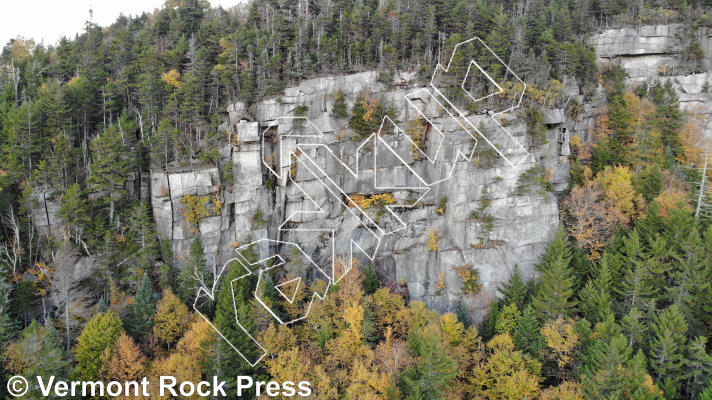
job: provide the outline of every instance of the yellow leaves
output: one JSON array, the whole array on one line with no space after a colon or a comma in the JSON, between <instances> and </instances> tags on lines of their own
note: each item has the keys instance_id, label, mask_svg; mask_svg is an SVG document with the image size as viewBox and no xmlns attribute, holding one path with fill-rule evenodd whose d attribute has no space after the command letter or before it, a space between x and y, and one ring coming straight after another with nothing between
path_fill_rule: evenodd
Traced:
<instances>
[{"instance_id":1,"label":"yellow leaves","mask_svg":"<svg viewBox=\"0 0 712 400\"><path fill-rule=\"evenodd\" d=\"M659 215L666 218L668 215L669 209L677 208L679 204L682 204L684 209L688 211L693 211L687 195L685 191L679 188L673 187L663 190L658 197L654 199L660 207L660 211Z\"/></svg>"},{"instance_id":2,"label":"yellow leaves","mask_svg":"<svg viewBox=\"0 0 712 400\"><path fill-rule=\"evenodd\" d=\"M701 110L695 109L687 109L685 115L685 122L679 134L679 142L683 150L683 154L677 158L682 162L686 162L690 165L696 165L701 166L705 160L706 149L712 146L712 142L709 138L705 137L703 130L704 118Z\"/></svg>"},{"instance_id":3,"label":"yellow leaves","mask_svg":"<svg viewBox=\"0 0 712 400\"><path fill-rule=\"evenodd\" d=\"M379 104L379 100L377 98L373 98L365 95L360 97L359 104L364 108L365 112L363 116L363 120L369 122L373 120L373 114L377 109Z\"/></svg>"},{"instance_id":4,"label":"yellow leaves","mask_svg":"<svg viewBox=\"0 0 712 400\"><path fill-rule=\"evenodd\" d=\"M22 60L29 56L36 45L35 40L31 38L26 40L23 36L19 35L12 41L12 43L9 48L12 57L18 60Z\"/></svg>"},{"instance_id":5,"label":"yellow leaves","mask_svg":"<svg viewBox=\"0 0 712 400\"><path fill-rule=\"evenodd\" d=\"M380 207L396 203L395 197L390 193L382 193L380 194L367 195L357 194L350 196L351 200L351 205L357 206L362 209L365 210L373 206L377 206Z\"/></svg>"},{"instance_id":6,"label":"yellow leaves","mask_svg":"<svg viewBox=\"0 0 712 400\"><path fill-rule=\"evenodd\" d=\"M566 381L557 386L548 388L542 391L539 397L539 400L584 400L582 389L582 385L578 382L574 381Z\"/></svg>"},{"instance_id":7,"label":"yellow leaves","mask_svg":"<svg viewBox=\"0 0 712 400\"><path fill-rule=\"evenodd\" d=\"M479 282L479 270L473 270L471 264L467 264L467 265L455 267L458 272L458 276L462 279L463 283L461 290L469 294L478 294L480 291L482 286Z\"/></svg>"},{"instance_id":8,"label":"yellow leaves","mask_svg":"<svg viewBox=\"0 0 712 400\"><path fill-rule=\"evenodd\" d=\"M582 187L574 187L569 197L563 202L562 207L566 212L568 221L566 225L567 231L576 240L579 247L585 249L589 252L589 259L596 260L600 257L600 251L607 246L612 237L615 230L619 227L628 223L628 219L618 207L614 207L600 197L604 196L597 181L589 181Z\"/></svg>"},{"instance_id":9,"label":"yellow leaves","mask_svg":"<svg viewBox=\"0 0 712 400\"><path fill-rule=\"evenodd\" d=\"M557 374L561 380L564 374L564 369L572 363L574 351L580 337L576 333L576 328L574 320L570 319L564 319L560 317L556 320L550 320L539 330L547 345L547 349L543 352L543 358L555 361L557 368Z\"/></svg>"},{"instance_id":10,"label":"yellow leaves","mask_svg":"<svg viewBox=\"0 0 712 400\"><path fill-rule=\"evenodd\" d=\"M186 306L169 288L163 292L163 297L157 304L157 309L154 319L155 323L154 328L154 333L158 340L170 346L178 340L189 325L191 316Z\"/></svg>"},{"instance_id":11,"label":"yellow leaves","mask_svg":"<svg viewBox=\"0 0 712 400\"><path fill-rule=\"evenodd\" d=\"M445 278L446 274L445 272L440 272L438 275L438 280L436 284L436 288L438 289L438 292L440 292L446 288Z\"/></svg>"},{"instance_id":12,"label":"yellow leaves","mask_svg":"<svg viewBox=\"0 0 712 400\"><path fill-rule=\"evenodd\" d=\"M427 240L427 246L430 251L437 251L438 249L441 236L440 232L432 229L428 229Z\"/></svg>"},{"instance_id":13,"label":"yellow leaves","mask_svg":"<svg viewBox=\"0 0 712 400\"><path fill-rule=\"evenodd\" d=\"M632 217L636 214L638 209L644 206L644 201L641 196L636 195L632 182L632 174L628 167L622 166L611 167L607 166L598 176L604 190L604 197L609 204L618 208L628 217Z\"/></svg>"},{"instance_id":14,"label":"yellow leaves","mask_svg":"<svg viewBox=\"0 0 712 400\"><path fill-rule=\"evenodd\" d=\"M539 384L540 380L539 375L540 365L521 352L514 350L515 346L512 337L506 333L495 336L486 344L491 353L488 359L482 361L474 368L471 379L472 387L471 391L475 399L509 399L536 398L540 390Z\"/></svg>"},{"instance_id":15,"label":"yellow leaves","mask_svg":"<svg viewBox=\"0 0 712 400\"><path fill-rule=\"evenodd\" d=\"M171 69L171 70L167 72L162 74L161 77L162 80L169 85L174 89L180 88L181 86L180 78L180 74L177 70L173 69Z\"/></svg>"},{"instance_id":16,"label":"yellow leaves","mask_svg":"<svg viewBox=\"0 0 712 400\"><path fill-rule=\"evenodd\" d=\"M460 322L458 320L455 314L451 313L445 313L440 317L439 326L442 332L445 339L450 345L455 346L459 345L464 333L465 329L464 325Z\"/></svg>"},{"instance_id":17,"label":"yellow leaves","mask_svg":"<svg viewBox=\"0 0 712 400\"><path fill-rule=\"evenodd\" d=\"M176 347L178 351L191 356L193 358L199 361L205 361L204 349L210 343L214 342L216 338L210 325L204 318L200 318L193 322L190 328L180 340Z\"/></svg>"}]
</instances>

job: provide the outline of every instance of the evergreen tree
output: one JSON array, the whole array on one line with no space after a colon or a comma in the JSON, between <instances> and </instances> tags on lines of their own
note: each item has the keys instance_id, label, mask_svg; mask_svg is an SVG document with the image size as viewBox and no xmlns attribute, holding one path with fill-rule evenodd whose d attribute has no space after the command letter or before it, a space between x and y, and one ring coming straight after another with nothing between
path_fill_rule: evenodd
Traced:
<instances>
[{"instance_id":1,"label":"evergreen tree","mask_svg":"<svg viewBox=\"0 0 712 400\"><path fill-rule=\"evenodd\" d=\"M446 348L439 338L432 334L416 331L411 334L408 341L410 347L413 352L419 356L419 359L415 366L410 368L405 372L403 377L407 393L410 395L416 393L424 398L431 399L442 399L442 389L457 375L456 365L453 361L447 354Z\"/></svg>"},{"instance_id":2,"label":"evergreen tree","mask_svg":"<svg viewBox=\"0 0 712 400\"><path fill-rule=\"evenodd\" d=\"M631 349L627 346L625 336L617 335L609 339L601 339L592 344L583 358L584 363L581 369L581 379L584 395L589 399L610 398L608 399L622 398L626 384L626 379L624 366L629 360L631 356Z\"/></svg>"},{"instance_id":3,"label":"evergreen tree","mask_svg":"<svg viewBox=\"0 0 712 400\"><path fill-rule=\"evenodd\" d=\"M147 335L152 331L153 323L153 318L156 308L156 297L152 289L150 280L147 274L144 274L139 287L134 298L134 302L129 306L126 321L127 330L132 337L137 340Z\"/></svg>"},{"instance_id":4,"label":"evergreen tree","mask_svg":"<svg viewBox=\"0 0 712 400\"><path fill-rule=\"evenodd\" d=\"M686 381L686 391L690 399L694 399L703 391L706 386L712 384L712 355L708 354L706 348L707 342L707 338L703 336L697 336L688 345L688 355L684 361L684 373L683 377Z\"/></svg>"},{"instance_id":5,"label":"evergreen tree","mask_svg":"<svg viewBox=\"0 0 712 400\"><path fill-rule=\"evenodd\" d=\"M47 380L49 376L55 376L55 379L66 379L71 363L70 357L66 352L58 332L53 326L53 320L49 319L44 327L34 320L27 328L23 330L18 340L7 347L3 353L5 365L5 370L15 375L21 375L31 382L40 376ZM30 384L28 393L24 397L37 399L42 398L39 386Z\"/></svg>"},{"instance_id":6,"label":"evergreen tree","mask_svg":"<svg viewBox=\"0 0 712 400\"><path fill-rule=\"evenodd\" d=\"M125 185L129 178L131 157L126 141L127 134L122 127L112 125L97 135L90 144L93 161L89 167L90 174L86 182L91 192L98 193L107 191L109 195L104 198L109 204L109 222L113 223L117 202L123 199L128 194Z\"/></svg>"},{"instance_id":7,"label":"evergreen tree","mask_svg":"<svg viewBox=\"0 0 712 400\"><path fill-rule=\"evenodd\" d=\"M89 212L89 207L81 192L80 185L75 183L67 188L66 192L62 195L60 203L60 208L57 214L61 221L63 226L67 227L70 234L75 237L76 243L82 243L82 236L91 220Z\"/></svg>"},{"instance_id":8,"label":"evergreen tree","mask_svg":"<svg viewBox=\"0 0 712 400\"><path fill-rule=\"evenodd\" d=\"M663 387L675 387L682 377L683 357L684 346L688 327L678 309L674 304L668 308L662 311L655 317L651 327L652 335L650 342L649 356L651 361L651 367L654 372L653 376L656 382L663 382L663 378L669 381L663 384Z\"/></svg>"},{"instance_id":9,"label":"evergreen tree","mask_svg":"<svg viewBox=\"0 0 712 400\"><path fill-rule=\"evenodd\" d=\"M121 321L117 315L113 312L96 314L87 324L78 339L78 343L74 349L75 357L77 361L77 365L73 372L74 378L80 380L96 380L100 378L110 358L112 349L117 338L124 333Z\"/></svg>"},{"instance_id":10,"label":"evergreen tree","mask_svg":"<svg viewBox=\"0 0 712 400\"><path fill-rule=\"evenodd\" d=\"M576 312L577 303L573 298L574 292L573 288L575 279L569 267L571 256L568 249L565 231L560 228L537 267L541 274L540 282L537 293L532 300L532 305L539 319L555 319L559 317L567 318Z\"/></svg>"},{"instance_id":11,"label":"evergreen tree","mask_svg":"<svg viewBox=\"0 0 712 400\"><path fill-rule=\"evenodd\" d=\"M254 362L259 356L257 347L248 335L254 335L256 331L250 312L249 301L257 283L253 274L243 277L247 271L240 263L234 262L230 265L227 275L223 278L217 295L215 317L215 326L225 340L219 340L218 344L220 356L218 363L218 375L227 382L226 386L231 390L236 390L236 377L255 371L245 360L243 356ZM247 262L253 263L258 260L257 254L252 246L240 252ZM242 355L238 354L232 346L236 348ZM236 325L236 318L240 325Z\"/></svg>"},{"instance_id":12,"label":"evergreen tree","mask_svg":"<svg viewBox=\"0 0 712 400\"><path fill-rule=\"evenodd\" d=\"M621 319L621 325L622 331L628 340L628 345L633 349L639 349L644 345L647 337L647 323L643 318L643 314L635 307L630 310L630 312Z\"/></svg>"},{"instance_id":13,"label":"evergreen tree","mask_svg":"<svg viewBox=\"0 0 712 400\"><path fill-rule=\"evenodd\" d=\"M667 292L665 298L668 304L676 305L685 319L689 323L691 335L702 334L706 331L705 322L709 319L705 311L705 299L710 293L711 286L709 269L710 259L703 246L701 238L697 230L693 229L680 245L683 253L673 255L677 263L668 274L672 284L666 288Z\"/></svg>"},{"instance_id":14,"label":"evergreen tree","mask_svg":"<svg viewBox=\"0 0 712 400\"><path fill-rule=\"evenodd\" d=\"M526 284L522 278L520 269L516 263L514 269L509 279L508 283L498 290L503 296L503 301L505 305L513 303L516 304L518 309L523 310L527 301L528 293Z\"/></svg>"},{"instance_id":15,"label":"evergreen tree","mask_svg":"<svg viewBox=\"0 0 712 400\"><path fill-rule=\"evenodd\" d=\"M682 154L682 150L679 139L679 132L683 125L683 115L679 105L679 98L671 80L667 80L664 84L658 82L650 88L649 96L656 106L655 121L655 127L660 130L662 142L664 146L672 151L672 158Z\"/></svg>"},{"instance_id":16,"label":"evergreen tree","mask_svg":"<svg viewBox=\"0 0 712 400\"><path fill-rule=\"evenodd\" d=\"M531 305L528 305L524 310L516 328L514 332L514 339L517 349L521 350L533 356L537 356L540 350L544 347L544 343L540 333L540 324Z\"/></svg>"},{"instance_id":17,"label":"evergreen tree","mask_svg":"<svg viewBox=\"0 0 712 400\"><path fill-rule=\"evenodd\" d=\"M604 313L611 309L611 294L612 278L609 270L608 263L604 261L599 264L598 276L594 279L589 279L584 287L579 294L579 307L582 314L585 318L594 323L599 322L602 318Z\"/></svg>"},{"instance_id":18,"label":"evergreen tree","mask_svg":"<svg viewBox=\"0 0 712 400\"><path fill-rule=\"evenodd\" d=\"M201 235L197 233L191 244L186 264L180 272L178 276L178 295L184 303L192 305L196 295L198 288L202 286L209 287L212 280L206 268L206 261L204 255L204 248Z\"/></svg>"}]
</instances>

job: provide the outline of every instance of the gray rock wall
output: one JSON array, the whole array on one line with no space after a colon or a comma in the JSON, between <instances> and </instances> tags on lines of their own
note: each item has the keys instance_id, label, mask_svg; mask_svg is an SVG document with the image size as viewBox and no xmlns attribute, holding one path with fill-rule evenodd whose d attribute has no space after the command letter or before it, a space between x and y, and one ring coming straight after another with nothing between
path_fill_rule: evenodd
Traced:
<instances>
[{"instance_id":1,"label":"gray rock wall","mask_svg":"<svg viewBox=\"0 0 712 400\"><path fill-rule=\"evenodd\" d=\"M664 82L671 80L679 95L681 108L703 114L705 118L704 132L707 137L712 137L712 119L708 117L712 112L710 105L710 94L706 87L712 87L712 76L709 71L712 67L712 37L710 29L705 27L699 27L696 36L706 57L695 63L683 61L683 55L686 49L687 42L684 38L685 27L680 24L669 24L609 30L591 37L590 43L596 50L600 65L605 65L615 60L620 61L629 74L628 83L633 86L646 82L651 83L657 80Z\"/></svg>"},{"instance_id":2,"label":"gray rock wall","mask_svg":"<svg viewBox=\"0 0 712 400\"><path fill-rule=\"evenodd\" d=\"M577 121L568 121L562 110L547 110L548 145L532 150L524 161L514 169L501 159L489 168L477 167L470 161L457 162L448 180L434 186L417 208L398 211L398 216L407 225L403 230L384 236L373 261L383 279L406 287L411 298L421 300L441 311L452 310L463 301L479 319L483 317L499 286L508 280L514 265L518 263L526 279L536 276L534 266L558 227L559 211L554 193L534 191L519 193L516 182L521 174L539 163L547 168L558 190L566 189L569 175L568 140L574 132L583 136L596 110L588 106ZM291 183L285 174L279 180L272 178L261 159L262 146L267 154L277 150L276 142L261 143L261 133L271 124L278 124L278 132L288 132L289 124L278 117L293 116L297 105L309 106L307 116L324 135L320 141L354 166L356 157L363 166L371 159L370 153L358 153L356 148L361 143L348 140L353 133L347 126L347 120L330 117L336 90L342 90L350 109L360 91L365 90L398 108L400 122L414 117L414 112L406 103L403 96L419 88L388 90L377 81L377 72L306 80L297 87L286 89L282 97L257 103L249 111L240 103L228 107L229 119L219 128L227 135L235 134L234 144L221 149L222 161L233 160L235 182L215 182L216 170L204 169L178 174L154 173L151 178L153 210L162 238L171 239L178 262L187 254L190 242L189 226L181 215L181 200L187 193L206 196L220 196L222 203L221 215L204 218L199 225L209 258L222 263L233 257L235 244L263 238L298 242L317 263L329 264L331 256L324 248L323 237L309 232L279 231L278 227L296 211L315 209L307 194L324 210L317 216L304 214L291 219L290 229L335 228L336 254L347 254L350 241L361 234L363 228L311 173L300 167ZM350 181L347 172L324 151L310 150L309 154L333 180L342 184L346 192L369 194L378 192L366 178ZM434 182L447 176L448 169L413 159L409 143L397 134L384 139L419 174ZM484 186L488 188L492 203L486 212L495 218L487 245L478 245L483 226L481 221L471 219L470 213L476 209ZM476 296L463 293L456 267L465 265L479 269L483 292ZM390 170L383 178L391 185L402 186L413 179L395 157L384 157L377 162ZM513 124L507 128L524 147L530 146L526 123L512 114ZM437 251L428 250L428 232L436 232L440 238ZM250 219L259 208L268 219L265 225L255 226ZM437 204L444 195L448 198L446 211L442 215L436 211ZM481 121L491 126L486 115L471 115L475 127ZM378 224L392 227L396 220L385 215ZM391 190L397 199L406 199L409 190ZM452 157L458 144L449 144L444 151ZM448 123L434 118L435 125Z\"/></svg>"}]
</instances>

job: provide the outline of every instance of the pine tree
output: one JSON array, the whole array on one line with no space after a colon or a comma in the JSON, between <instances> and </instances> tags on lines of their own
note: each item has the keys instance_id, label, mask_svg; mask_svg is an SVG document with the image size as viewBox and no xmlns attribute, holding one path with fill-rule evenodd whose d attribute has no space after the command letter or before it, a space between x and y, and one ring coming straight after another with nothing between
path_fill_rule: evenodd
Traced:
<instances>
[{"instance_id":1,"label":"pine tree","mask_svg":"<svg viewBox=\"0 0 712 400\"><path fill-rule=\"evenodd\" d=\"M341 90L337 90L334 94L335 101L333 106L331 116L337 118L344 118L348 117L348 110L347 105L345 101L345 95Z\"/></svg>"},{"instance_id":2,"label":"pine tree","mask_svg":"<svg viewBox=\"0 0 712 400\"><path fill-rule=\"evenodd\" d=\"M706 386L712 384L712 355L708 354L706 348L708 339L704 336L698 336L691 340L687 349L688 356L684 359L684 373L683 377L686 381L686 392L690 398L696 398L698 394L702 392Z\"/></svg>"},{"instance_id":3,"label":"pine tree","mask_svg":"<svg viewBox=\"0 0 712 400\"><path fill-rule=\"evenodd\" d=\"M88 204L84 198L78 183L74 183L67 188L66 192L62 195L60 203L60 209L57 214L61 221L63 226L67 227L70 234L75 237L75 243L82 243L82 236L91 221Z\"/></svg>"},{"instance_id":4,"label":"pine tree","mask_svg":"<svg viewBox=\"0 0 712 400\"><path fill-rule=\"evenodd\" d=\"M625 365L625 388L624 392L628 394L628 398L638 400L663 400L663 392L653 383L651 378L647 371L647 360L642 350L639 350Z\"/></svg>"},{"instance_id":5,"label":"pine tree","mask_svg":"<svg viewBox=\"0 0 712 400\"><path fill-rule=\"evenodd\" d=\"M697 230L693 229L680 246L684 253L672 255L678 263L669 274L671 285L666 287L667 293L665 297L668 303L676 305L685 319L689 323L691 335L704 334L706 330L705 322L708 318L704 309L705 297L709 295L711 287L709 269L710 258L704 249L701 238Z\"/></svg>"},{"instance_id":6,"label":"pine tree","mask_svg":"<svg viewBox=\"0 0 712 400\"><path fill-rule=\"evenodd\" d=\"M663 145L672 150L673 157L683 154L679 140L679 132L683 125L683 115L679 105L679 98L671 80L668 80L663 84L658 83L650 88L649 96L656 106L655 121L655 127L660 130Z\"/></svg>"},{"instance_id":7,"label":"pine tree","mask_svg":"<svg viewBox=\"0 0 712 400\"><path fill-rule=\"evenodd\" d=\"M626 383L624 366L631 357L631 349L627 346L625 336L617 335L609 339L601 339L592 344L583 358L584 363L581 369L581 381L583 385L583 392L587 399L610 398L608 399L622 398Z\"/></svg>"},{"instance_id":8,"label":"pine tree","mask_svg":"<svg viewBox=\"0 0 712 400\"><path fill-rule=\"evenodd\" d=\"M630 310L630 312L621 319L621 325L622 331L628 340L628 345L633 349L638 349L643 346L647 337L647 324L643 318L643 314L635 307Z\"/></svg>"},{"instance_id":9,"label":"pine tree","mask_svg":"<svg viewBox=\"0 0 712 400\"><path fill-rule=\"evenodd\" d=\"M153 323L153 318L156 308L156 297L152 289L150 279L146 273L142 279L139 287L134 298L134 302L129 306L126 321L127 328L130 335L137 340L147 335L152 331Z\"/></svg>"},{"instance_id":10,"label":"pine tree","mask_svg":"<svg viewBox=\"0 0 712 400\"><path fill-rule=\"evenodd\" d=\"M78 339L78 343L74 349L75 357L78 363L73 373L74 377L79 380L97 380L103 373L111 355L111 351L115 345L116 339L124 333L120 318L113 312L96 314L87 324Z\"/></svg>"},{"instance_id":11,"label":"pine tree","mask_svg":"<svg viewBox=\"0 0 712 400\"><path fill-rule=\"evenodd\" d=\"M654 376L656 382L662 382L664 378L677 382L681 379L682 375L683 357L684 346L688 327L678 309L674 304L658 314L654 319L651 328L653 336L651 337L649 355Z\"/></svg>"},{"instance_id":12,"label":"pine tree","mask_svg":"<svg viewBox=\"0 0 712 400\"><path fill-rule=\"evenodd\" d=\"M111 125L92 140L90 145L93 161L89 166L90 174L86 181L90 191L96 193L108 191L108 196L102 198L109 202L109 222L113 223L117 202L123 199L128 194L125 185L129 178L131 157L125 138L126 134L121 127Z\"/></svg>"},{"instance_id":13,"label":"pine tree","mask_svg":"<svg viewBox=\"0 0 712 400\"><path fill-rule=\"evenodd\" d=\"M539 352L543 347L544 343L540 333L540 324L531 305L528 305L524 310L517 326L514 332L514 339L517 349L521 350L533 356L537 356Z\"/></svg>"},{"instance_id":14,"label":"pine tree","mask_svg":"<svg viewBox=\"0 0 712 400\"><path fill-rule=\"evenodd\" d=\"M191 304L196 295L198 288L202 285L208 286L207 283L213 281L207 276L206 265L206 261L204 255L204 248L201 235L197 233L191 244L186 264L180 272L178 278L178 294L182 301L187 304Z\"/></svg>"},{"instance_id":15,"label":"pine tree","mask_svg":"<svg viewBox=\"0 0 712 400\"><path fill-rule=\"evenodd\" d=\"M584 287L579 294L579 307L582 314L585 318L594 323L600 321L603 316L601 313L611 309L611 294L612 278L609 270L608 263L604 261L599 264L598 276L594 279L589 279Z\"/></svg>"},{"instance_id":16,"label":"pine tree","mask_svg":"<svg viewBox=\"0 0 712 400\"><path fill-rule=\"evenodd\" d=\"M256 330L250 314L249 301L257 283L253 275L243 276L247 271L239 262L232 262L226 275L222 279L216 300L215 325L221 336L217 344L221 355L218 364L218 376L227 382L226 386L231 390L236 390L236 376L253 372L255 370L244 360L243 355L254 363L259 356L257 347L249 336L255 334ZM251 245L240 253L248 263L255 263L258 259L257 253ZM231 346L235 346L241 355ZM235 323L239 321L240 327Z\"/></svg>"},{"instance_id":17,"label":"pine tree","mask_svg":"<svg viewBox=\"0 0 712 400\"><path fill-rule=\"evenodd\" d=\"M406 392L410 394L417 393L428 399L441 399L442 390L456 375L456 365L448 355L444 344L435 335L416 331L412 333L408 341L410 347L420 358L416 365L404 374L403 378L406 388Z\"/></svg>"},{"instance_id":18,"label":"pine tree","mask_svg":"<svg viewBox=\"0 0 712 400\"><path fill-rule=\"evenodd\" d=\"M712 400L712 384L710 384L706 389L701 392L698 398L700 400Z\"/></svg>"},{"instance_id":19,"label":"pine tree","mask_svg":"<svg viewBox=\"0 0 712 400\"><path fill-rule=\"evenodd\" d=\"M456 314L458 321L462 323L465 328L468 328L471 324L467 309L463 302L461 301L458 306L456 313Z\"/></svg>"},{"instance_id":20,"label":"pine tree","mask_svg":"<svg viewBox=\"0 0 712 400\"><path fill-rule=\"evenodd\" d=\"M151 204L146 200L142 200L134 205L129 211L128 220L131 229L130 234L137 249L135 256L139 274L149 270L154 264L160 255L160 251L158 241L158 234L155 221L153 220Z\"/></svg>"},{"instance_id":21,"label":"pine tree","mask_svg":"<svg viewBox=\"0 0 712 400\"><path fill-rule=\"evenodd\" d=\"M555 319L559 317L567 318L576 312L577 303L573 298L574 292L573 288L575 279L570 269L569 264L571 257L564 229L560 228L537 267L541 274L540 282L537 293L531 301L538 318L543 319Z\"/></svg>"},{"instance_id":22,"label":"pine tree","mask_svg":"<svg viewBox=\"0 0 712 400\"><path fill-rule=\"evenodd\" d=\"M512 303L516 304L518 309L523 309L527 301L528 293L526 284L522 278L520 269L516 263L514 269L509 279L508 283L498 290L503 296L503 301L505 305Z\"/></svg>"},{"instance_id":23,"label":"pine tree","mask_svg":"<svg viewBox=\"0 0 712 400\"><path fill-rule=\"evenodd\" d=\"M622 313L627 313L634 308L638 308L646 311L652 309L658 289L654 283L654 274L650 267L654 265L654 262L644 250L636 229L634 229L623 241L625 246L621 249L623 265L625 269L623 276L616 289L616 291L620 297L620 307Z\"/></svg>"}]
</instances>

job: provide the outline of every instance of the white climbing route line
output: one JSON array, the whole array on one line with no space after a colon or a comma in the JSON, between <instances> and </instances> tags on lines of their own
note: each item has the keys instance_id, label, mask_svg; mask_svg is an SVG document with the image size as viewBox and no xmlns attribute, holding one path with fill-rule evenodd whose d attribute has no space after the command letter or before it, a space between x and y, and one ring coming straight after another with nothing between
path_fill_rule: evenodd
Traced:
<instances>
[{"instance_id":1,"label":"white climbing route line","mask_svg":"<svg viewBox=\"0 0 712 400\"><path fill-rule=\"evenodd\" d=\"M226 263L216 272L212 288L199 287L194 308L224 340L253 367L268 353L240 323L234 288L236 282L251 275L258 276L258 289L265 273L288 264L280 254L261 254L258 262L250 263L239 253L252 244L272 252L281 247L282 254L289 247L305 261L312 272L310 279L323 279L326 283L323 293L313 293L301 316L285 321L255 289L254 297L280 324L291 324L307 317L315 299L323 300L329 285L336 284L350 271L356 252L373 261L384 237L408 227L394 209L417 206L433 186L450 178L458 161L472 161L478 137L482 138L512 167L518 167L529 155L528 151L501 123L498 117L520 107L526 84L480 39L476 37L456 45L446 68L438 62L428 88L419 89L405 96L406 102L428 126L430 134L426 145L425 140L415 140L389 117L384 117L378 131L371 134L348 156L356 159L353 167L344 161L344 155L335 153L325 142L325 134L307 117L283 116L271 122L261 135L262 163L279 182L280 186L296 188L311 209L296 209L289 214L278 228L285 236L291 232L314 235L314 244L324 235L328 236L330 266L323 269L295 242L263 239L238 247L237 256ZM488 52L521 86L522 90L515 91L511 107L489 115L496 125L496 137L490 138L478 129L463 110L455 105L456 101L447 97L441 81L456 72L452 61L466 51L465 46L480 46L480 52ZM261 355L253 356L240 352L240 343L231 343L199 309L200 302L208 299L215 301L222 277L230 264L243 267L244 274L230 282L236 323L251 340ZM336 246L339 230L332 226L316 226L292 228L295 223L309 226L315 220L325 224L327 219L310 218L327 212L300 182L317 182L332 204L340 204L346 211L343 223L354 221L359 226L349 239L348 254L336 255ZM504 92L502 88L478 62L471 58L460 87L474 104ZM385 222L371 216L349 193L349 189L364 188L360 193L399 192L422 192L412 203L387 205ZM414 149L432 166L445 167L444 178L435 180L419 175L412 166L413 161L406 159L383 136L404 140ZM497 90L475 98L466 87L469 77L480 73ZM299 276L274 287L291 305L299 288L308 281ZM405 180L417 185L397 185L379 184L379 175L387 172L395 176L399 172L407 174ZM346 173L332 177L325 171L332 162ZM454 152L447 160L443 150L444 145L453 146ZM444 134L447 122L458 128L454 134ZM397 160L396 164L388 165L386 160ZM336 271L338 263L343 270ZM504 140L504 146L498 146Z\"/></svg>"}]
</instances>

